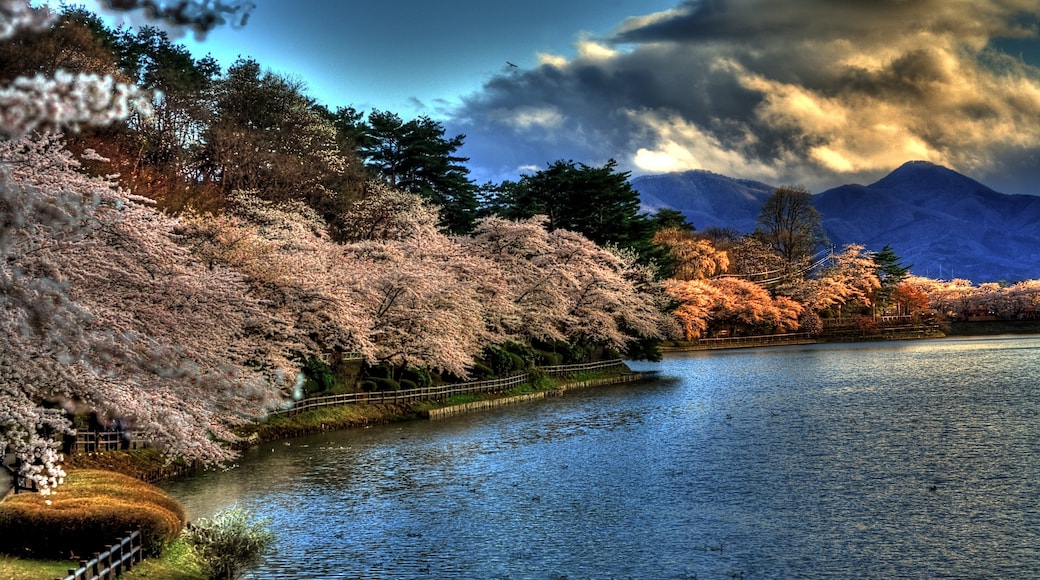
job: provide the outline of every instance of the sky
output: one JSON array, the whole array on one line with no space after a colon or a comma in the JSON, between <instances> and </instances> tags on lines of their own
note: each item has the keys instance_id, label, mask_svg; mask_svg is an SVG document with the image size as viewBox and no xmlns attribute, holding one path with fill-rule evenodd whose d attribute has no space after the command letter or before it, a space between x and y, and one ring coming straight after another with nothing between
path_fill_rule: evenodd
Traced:
<instances>
[{"instance_id":1,"label":"sky","mask_svg":"<svg viewBox=\"0 0 1040 580\"><path fill-rule=\"evenodd\" d=\"M242 54L275 71L305 81L309 95L328 105L393 111L407 120L423 114L443 123L449 137L463 133L472 178L479 183L512 179L562 159L599 166L613 158L620 169L638 175L697 169L773 184L803 185L814 193L843 183L871 183L908 160L926 160L954 169L1005 193L1040 193L1040 0L441 0L258 0L245 26L219 29L198 44L190 35L181 39L199 56L210 52L226 65Z\"/></svg>"}]
</instances>

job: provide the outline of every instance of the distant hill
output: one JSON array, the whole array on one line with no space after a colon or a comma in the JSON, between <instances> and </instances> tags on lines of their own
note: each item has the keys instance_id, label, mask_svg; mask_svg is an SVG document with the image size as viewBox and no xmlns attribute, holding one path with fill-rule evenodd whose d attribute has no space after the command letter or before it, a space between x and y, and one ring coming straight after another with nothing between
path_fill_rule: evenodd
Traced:
<instances>
[{"instance_id":1,"label":"distant hill","mask_svg":"<svg viewBox=\"0 0 1040 580\"><path fill-rule=\"evenodd\" d=\"M842 185L814 196L815 205L824 217L824 226L832 243L838 246L856 242L876 251L888 243L914 274L943 279L964 278L977 282L1040 279L1040 196L1003 194L954 171L928 162L908 162L872 185ZM732 226L745 233L753 230L762 204L774 190L774 186L700 171L632 178L633 188L638 191L648 211L666 207L681 211L699 230L712 226Z\"/></svg>"},{"instance_id":2,"label":"distant hill","mask_svg":"<svg viewBox=\"0 0 1040 580\"><path fill-rule=\"evenodd\" d=\"M776 187L755 181L736 179L705 171L688 171L680 173L641 176L631 179L632 188L639 192L644 210L652 212L665 207L682 212L697 229L702 230L712 227L733 227L745 233L754 230L759 212L764 202Z\"/></svg>"}]
</instances>

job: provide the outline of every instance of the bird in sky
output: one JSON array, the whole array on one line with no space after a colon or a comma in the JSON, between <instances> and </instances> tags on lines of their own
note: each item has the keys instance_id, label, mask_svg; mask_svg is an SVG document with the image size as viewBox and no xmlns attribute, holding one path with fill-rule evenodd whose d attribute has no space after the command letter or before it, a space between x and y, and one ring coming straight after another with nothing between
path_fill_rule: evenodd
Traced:
<instances>
[{"instance_id":1,"label":"bird in sky","mask_svg":"<svg viewBox=\"0 0 1040 580\"><path fill-rule=\"evenodd\" d=\"M507 65L508 65L511 67L518 68L518 65L515 64L509 61L506 61Z\"/></svg>"}]
</instances>

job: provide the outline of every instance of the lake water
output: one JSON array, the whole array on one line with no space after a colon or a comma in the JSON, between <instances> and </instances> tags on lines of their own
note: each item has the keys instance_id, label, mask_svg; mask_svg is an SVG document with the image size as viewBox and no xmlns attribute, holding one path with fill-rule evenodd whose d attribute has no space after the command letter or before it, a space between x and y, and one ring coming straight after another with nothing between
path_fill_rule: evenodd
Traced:
<instances>
[{"instance_id":1,"label":"lake water","mask_svg":"<svg viewBox=\"0 0 1040 580\"><path fill-rule=\"evenodd\" d=\"M1040 337L991 338L783 347L670 355L661 363L634 363L634 369L659 371L658 380L568 392L566 396L433 422L423 421L299 438L249 451L235 469L170 482L166 487L197 518L236 502L272 520L278 543L255 578L870 578L1040 578Z\"/></svg>"}]
</instances>

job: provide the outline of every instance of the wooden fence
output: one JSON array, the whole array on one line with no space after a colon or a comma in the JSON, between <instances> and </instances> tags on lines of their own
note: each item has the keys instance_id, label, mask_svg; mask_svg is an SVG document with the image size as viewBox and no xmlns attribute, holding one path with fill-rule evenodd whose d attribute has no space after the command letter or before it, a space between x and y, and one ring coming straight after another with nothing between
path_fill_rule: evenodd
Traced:
<instances>
[{"instance_id":1,"label":"wooden fence","mask_svg":"<svg viewBox=\"0 0 1040 580\"><path fill-rule=\"evenodd\" d=\"M140 432L77 430L75 442L70 452L78 454L102 451L112 451L124 449L137 449L147 447L149 442Z\"/></svg>"},{"instance_id":2,"label":"wooden fence","mask_svg":"<svg viewBox=\"0 0 1040 580\"><path fill-rule=\"evenodd\" d=\"M572 375L580 373L615 368L624 364L620 358L589 363L581 363L577 364L540 367L538 368L547 375L556 376L561 376Z\"/></svg>"},{"instance_id":3,"label":"wooden fence","mask_svg":"<svg viewBox=\"0 0 1040 580\"><path fill-rule=\"evenodd\" d=\"M809 342L815 342L819 340L819 336L808 333L787 333L781 334L712 338L702 338L691 344L690 349L718 349L742 347L763 346L782 344L795 344Z\"/></svg>"},{"instance_id":4,"label":"wooden fence","mask_svg":"<svg viewBox=\"0 0 1040 580\"><path fill-rule=\"evenodd\" d=\"M114 580L120 575L130 570L143 559L141 530L137 530L129 533L115 544L107 546L106 552L95 553L93 558L89 560L81 560L79 568L68 571L68 576L56 580Z\"/></svg>"},{"instance_id":5,"label":"wooden fence","mask_svg":"<svg viewBox=\"0 0 1040 580\"><path fill-rule=\"evenodd\" d=\"M387 391L352 393L305 399L287 409L269 413L269 416L294 415L301 412L318 408L348 404L367 403L381 404L442 399L457 395L499 392L527 383L530 378L528 373L520 373L506 378L482 381L452 384L393 391ZM578 364L541 367L542 372L556 376L614 368L624 365L621 359Z\"/></svg>"}]
</instances>

